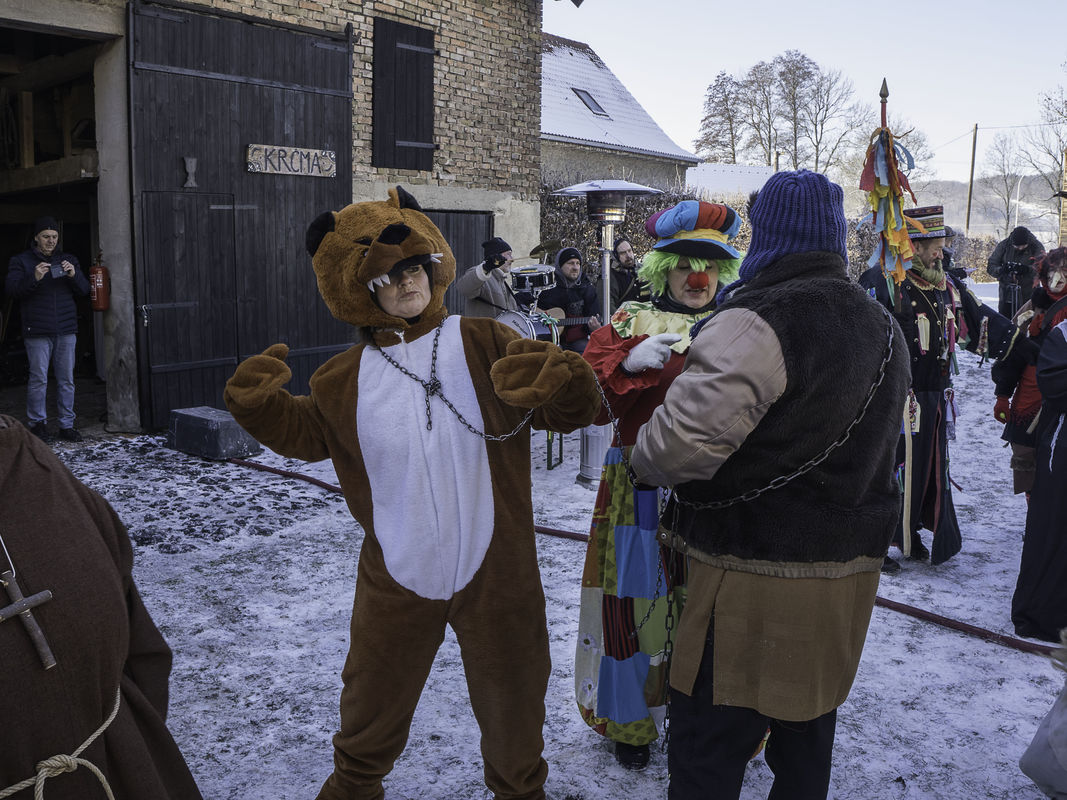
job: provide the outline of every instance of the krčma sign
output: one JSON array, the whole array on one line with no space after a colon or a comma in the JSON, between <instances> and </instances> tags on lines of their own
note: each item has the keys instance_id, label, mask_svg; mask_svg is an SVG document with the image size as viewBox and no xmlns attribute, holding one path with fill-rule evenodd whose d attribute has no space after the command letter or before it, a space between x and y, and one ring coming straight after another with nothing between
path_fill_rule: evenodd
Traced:
<instances>
[{"instance_id":1,"label":"kr\u010dma sign","mask_svg":"<svg viewBox=\"0 0 1067 800\"><path fill-rule=\"evenodd\" d=\"M253 172L332 178L336 176L336 156L334 151L256 144L249 144L247 148L247 170Z\"/></svg>"}]
</instances>

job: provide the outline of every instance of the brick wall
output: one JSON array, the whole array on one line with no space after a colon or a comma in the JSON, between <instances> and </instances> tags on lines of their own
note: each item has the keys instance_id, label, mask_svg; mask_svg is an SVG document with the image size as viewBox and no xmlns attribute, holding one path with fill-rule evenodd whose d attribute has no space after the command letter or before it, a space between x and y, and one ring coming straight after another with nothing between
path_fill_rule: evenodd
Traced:
<instances>
[{"instance_id":1,"label":"brick wall","mask_svg":"<svg viewBox=\"0 0 1067 800\"><path fill-rule=\"evenodd\" d=\"M507 192L526 202L537 198L540 170L540 94L541 0L368 0L360 6L341 0L191 0L198 5L308 27L320 27L338 33L351 21L355 38L353 61L353 182L424 184L478 191ZM439 55L435 59L435 150L433 172L371 168L372 132L373 19L375 15L433 30Z\"/></svg>"}]
</instances>

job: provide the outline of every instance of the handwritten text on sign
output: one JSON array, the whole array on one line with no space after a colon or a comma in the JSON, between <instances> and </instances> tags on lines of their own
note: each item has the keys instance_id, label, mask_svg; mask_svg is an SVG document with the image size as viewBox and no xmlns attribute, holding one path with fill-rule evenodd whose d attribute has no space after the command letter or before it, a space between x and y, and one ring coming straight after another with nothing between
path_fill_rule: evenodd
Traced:
<instances>
[{"instance_id":1,"label":"handwritten text on sign","mask_svg":"<svg viewBox=\"0 0 1067 800\"><path fill-rule=\"evenodd\" d=\"M334 151L256 144L249 144L247 148L247 168L249 172L256 172L331 178L336 176L336 157Z\"/></svg>"}]
</instances>

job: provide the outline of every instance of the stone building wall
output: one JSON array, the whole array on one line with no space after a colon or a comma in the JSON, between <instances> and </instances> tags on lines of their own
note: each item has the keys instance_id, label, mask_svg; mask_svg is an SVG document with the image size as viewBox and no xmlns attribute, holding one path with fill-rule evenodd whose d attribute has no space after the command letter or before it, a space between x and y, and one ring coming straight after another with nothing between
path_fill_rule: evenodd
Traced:
<instances>
[{"instance_id":1,"label":"stone building wall","mask_svg":"<svg viewBox=\"0 0 1067 800\"><path fill-rule=\"evenodd\" d=\"M686 171L690 164L682 161L608 150L565 142L543 141L541 148L542 173L547 184L563 186L599 179L620 179L664 190L684 188L686 183Z\"/></svg>"}]
</instances>

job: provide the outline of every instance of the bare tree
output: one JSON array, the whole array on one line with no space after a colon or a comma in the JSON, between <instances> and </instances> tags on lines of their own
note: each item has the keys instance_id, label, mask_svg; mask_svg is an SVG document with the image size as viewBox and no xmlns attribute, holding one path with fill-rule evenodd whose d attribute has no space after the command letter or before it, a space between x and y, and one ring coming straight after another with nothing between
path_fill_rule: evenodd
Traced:
<instances>
[{"instance_id":1,"label":"bare tree","mask_svg":"<svg viewBox=\"0 0 1067 800\"><path fill-rule=\"evenodd\" d=\"M700 135L693 143L697 153L707 161L736 164L744 133L744 101L741 85L737 79L722 70L707 90L704 106L704 115L701 121Z\"/></svg>"},{"instance_id":2,"label":"bare tree","mask_svg":"<svg viewBox=\"0 0 1067 800\"><path fill-rule=\"evenodd\" d=\"M982 191L979 202L995 216L998 221L997 234L1002 237L1007 235L1012 226L1012 208L1018 201L1018 196L1021 191L1022 177L1020 170L1020 153L1015 137L1002 133L996 135L986 153L986 168L978 183Z\"/></svg>"},{"instance_id":3,"label":"bare tree","mask_svg":"<svg viewBox=\"0 0 1067 800\"><path fill-rule=\"evenodd\" d=\"M760 61L748 70L741 82L743 94L748 99L743 110L747 136L745 147L762 157L764 165L774 166L778 137L778 102L776 92L776 71L773 65L764 61Z\"/></svg>"},{"instance_id":4,"label":"bare tree","mask_svg":"<svg viewBox=\"0 0 1067 800\"><path fill-rule=\"evenodd\" d=\"M780 130L783 137L780 141L787 150L794 170L798 169L808 161L807 142L804 120L806 110L810 104L812 88L820 67L809 57L798 50L788 50L782 55L776 56L772 62L775 73L775 91L778 113L781 119Z\"/></svg>"},{"instance_id":5,"label":"bare tree","mask_svg":"<svg viewBox=\"0 0 1067 800\"><path fill-rule=\"evenodd\" d=\"M853 99L854 95L852 82L846 78L840 70L825 71L817 67L809 92L807 104L802 113L804 135L810 146L812 170L825 172L834 168L849 150L866 145L861 139L867 120L867 109Z\"/></svg>"},{"instance_id":6,"label":"bare tree","mask_svg":"<svg viewBox=\"0 0 1067 800\"><path fill-rule=\"evenodd\" d=\"M1020 149L1020 157L1024 164L1034 170L1043 180L1048 187L1050 197L1060 190L1063 172L1063 155L1067 145L1067 116L1061 124L1051 124L1026 130Z\"/></svg>"}]
</instances>

